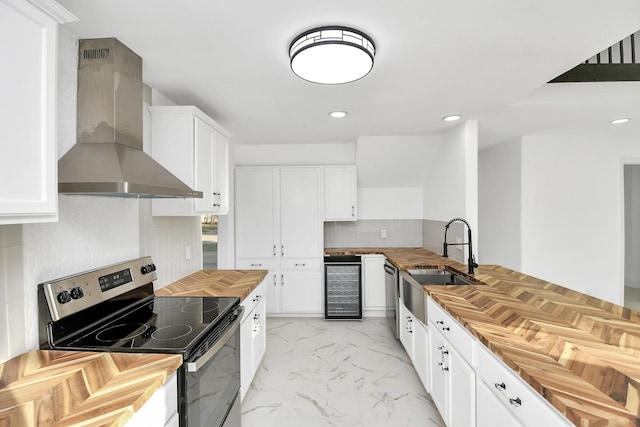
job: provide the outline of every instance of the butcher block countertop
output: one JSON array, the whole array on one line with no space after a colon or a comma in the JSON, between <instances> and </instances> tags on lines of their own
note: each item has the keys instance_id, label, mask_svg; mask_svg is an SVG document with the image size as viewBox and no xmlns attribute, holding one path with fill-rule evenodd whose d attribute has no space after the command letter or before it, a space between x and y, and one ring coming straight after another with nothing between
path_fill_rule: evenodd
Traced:
<instances>
[{"instance_id":1,"label":"butcher block countertop","mask_svg":"<svg viewBox=\"0 0 640 427\"><path fill-rule=\"evenodd\" d=\"M154 292L159 296L239 296L241 301L249 295L262 281L268 272L267 270L200 270L162 288Z\"/></svg>"},{"instance_id":2,"label":"butcher block countertop","mask_svg":"<svg viewBox=\"0 0 640 427\"><path fill-rule=\"evenodd\" d=\"M182 356L165 354L111 353L69 351L33 350L15 357L0 365L0 425L21 427L89 425L94 426L123 426L133 416L182 364Z\"/></svg>"},{"instance_id":3,"label":"butcher block countertop","mask_svg":"<svg viewBox=\"0 0 640 427\"><path fill-rule=\"evenodd\" d=\"M424 286L425 291L471 333L574 424L587 427L640 425L640 313L597 298L496 265L481 265L472 277L466 273L466 266L422 248L341 248L325 250L325 254L383 254L402 270L419 267L437 267L456 271L474 279L478 285L438 286Z\"/></svg>"}]
</instances>

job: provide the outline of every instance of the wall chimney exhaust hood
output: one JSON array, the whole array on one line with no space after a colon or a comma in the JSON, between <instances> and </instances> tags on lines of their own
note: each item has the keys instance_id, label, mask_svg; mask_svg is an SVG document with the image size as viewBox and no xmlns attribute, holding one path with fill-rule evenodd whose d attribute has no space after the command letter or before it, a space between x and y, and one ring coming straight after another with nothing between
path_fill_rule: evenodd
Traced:
<instances>
[{"instance_id":1,"label":"wall chimney exhaust hood","mask_svg":"<svg viewBox=\"0 0 640 427\"><path fill-rule=\"evenodd\" d=\"M115 38L80 40L78 66L77 142L58 162L58 193L124 197L153 198L203 198L202 192L191 189L143 151L142 131L143 127L142 59Z\"/></svg>"}]
</instances>

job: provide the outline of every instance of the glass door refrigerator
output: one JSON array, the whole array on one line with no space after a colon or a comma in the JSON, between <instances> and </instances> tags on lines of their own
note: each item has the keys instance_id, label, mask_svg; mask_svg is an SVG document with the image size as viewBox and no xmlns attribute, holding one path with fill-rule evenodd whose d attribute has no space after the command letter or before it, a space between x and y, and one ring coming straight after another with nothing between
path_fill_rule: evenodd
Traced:
<instances>
[{"instance_id":1,"label":"glass door refrigerator","mask_svg":"<svg viewBox=\"0 0 640 427\"><path fill-rule=\"evenodd\" d=\"M335 319L351 319L362 320L362 301L361 260L360 256L345 255L325 256L325 293L324 298L325 304L324 317L326 320Z\"/></svg>"}]
</instances>

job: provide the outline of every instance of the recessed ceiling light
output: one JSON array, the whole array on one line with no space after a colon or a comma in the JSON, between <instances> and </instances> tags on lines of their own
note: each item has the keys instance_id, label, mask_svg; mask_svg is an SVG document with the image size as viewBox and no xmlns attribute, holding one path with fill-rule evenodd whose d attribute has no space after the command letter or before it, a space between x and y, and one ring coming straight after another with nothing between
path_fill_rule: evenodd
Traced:
<instances>
[{"instance_id":1,"label":"recessed ceiling light","mask_svg":"<svg viewBox=\"0 0 640 427\"><path fill-rule=\"evenodd\" d=\"M347 112L343 111L333 111L328 114L333 118L343 118L347 116Z\"/></svg>"},{"instance_id":2,"label":"recessed ceiling light","mask_svg":"<svg viewBox=\"0 0 640 427\"><path fill-rule=\"evenodd\" d=\"M463 117L460 115L450 115L442 118L442 120L446 121L447 122L451 122L456 121L461 119Z\"/></svg>"},{"instance_id":3,"label":"recessed ceiling light","mask_svg":"<svg viewBox=\"0 0 640 427\"><path fill-rule=\"evenodd\" d=\"M313 29L298 35L292 42L289 48L290 63L292 71L301 78L314 83L327 84L339 84L351 82L360 79L369 73L373 66L375 53L375 46L372 40L366 34L350 28L337 26L327 26Z\"/></svg>"},{"instance_id":4,"label":"recessed ceiling light","mask_svg":"<svg viewBox=\"0 0 640 427\"><path fill-rule=\"evenodd\" d=\"M613 120L609 123L614 124L619 124L626 123L630 121L630 118L621 118Z\"/></svg>"}]
</instances>

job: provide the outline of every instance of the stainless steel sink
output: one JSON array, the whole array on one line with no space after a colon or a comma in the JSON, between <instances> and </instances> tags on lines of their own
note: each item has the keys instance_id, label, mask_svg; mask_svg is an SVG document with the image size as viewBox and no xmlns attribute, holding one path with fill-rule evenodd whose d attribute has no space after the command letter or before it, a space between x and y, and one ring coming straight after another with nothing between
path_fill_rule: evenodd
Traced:
<instances>
[{"instance_id":1,"label":"stainless steel sink","mask_svg":"<svg viewBox=\"0 0 640 427\"><path fill-rule=\"evenodd\" d=\"M462 276L440 269L411 269L407 271L413 279L422 285L472 285L474 282Z\"/></svg>"}]
</instances>

